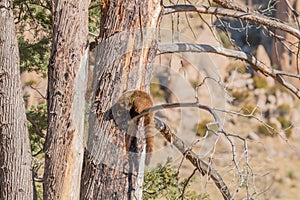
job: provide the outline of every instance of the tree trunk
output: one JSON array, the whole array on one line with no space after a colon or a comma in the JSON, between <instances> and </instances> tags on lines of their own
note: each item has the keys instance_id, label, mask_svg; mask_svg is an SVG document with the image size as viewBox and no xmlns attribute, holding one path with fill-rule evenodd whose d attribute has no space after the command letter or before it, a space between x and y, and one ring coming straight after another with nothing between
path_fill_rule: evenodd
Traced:
<instances>
[{"instance_id":1,"label":"tree trunk","mask_svg":"<svg viewBox=\"0 0 300 200\"><path fill-rule=\"evenodd\" d=\"M102 0L101 23L101 35L102 41L96 49L96 59L95 74L93 86L94 95L93 98L93 104L89 120L89 135L87 145L85 152L83 175L81 185L81 199L116 199L120 200L125 199L141 198L140 188L142 183L140 174L143 173L142 163L133 166L129 155L125 151L124 132L119 130L114 121L109 114L112 106L124 91L139 89L144 90L149 89L151 75L153 68L151 64L155 56L154 45L156 44L155 37L156 30L161 12L160 0L147 0L135 1L127 0L107 1ZM132 154L138 156L139 152Z\"/></svg>"},{"instance_id":2,"label":"tree trunk","mask_svg":"<svg viewBox=\"0 0 300 200\"><path fill-rule=\"evenodd\" d=\"M32 162L30 149L29 136L27 128L27 123L25 113L25 109L21 91L20 77L19 54L12 9L12 1L2 0L0 2L0 181L0 199L33 199Z\"/></svg>"},{"instance_id":3,"label":"tree trunk","mask_svg":"<svg viewBox=\"0 0 300 200\"><path fill-rule=\"evenodd\" d=\"M86 82L87 76L86 76L88 52L88 12L89 0L77 0L73 1L55 0L53 3L53 39L51 57L48 72L48 129L45 147L45 162L44 185L44 199L79 199L80 185L80 177L82 169L83 153L83 144L85 96Z\"/></svg>"}]
</instances>

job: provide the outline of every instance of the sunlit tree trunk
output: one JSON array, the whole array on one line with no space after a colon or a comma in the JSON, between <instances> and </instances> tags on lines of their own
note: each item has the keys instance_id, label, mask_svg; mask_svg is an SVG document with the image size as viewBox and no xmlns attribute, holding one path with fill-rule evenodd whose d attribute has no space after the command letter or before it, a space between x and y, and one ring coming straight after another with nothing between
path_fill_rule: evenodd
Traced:
<instances>
[{"instance_id":1,"label":"sunlit tree trunk","mask_svg":"<svg viewBox=\"0 0 300 200\"><path fill-rule=\"evenodd\" d=\"M115 1L102 1L101 32L100 36L101 42L96 49L96 56L95 77L93 87L94 94L92 107L89 122L89 134L85 156L83 174L81 186L81 199L141 199L140 189L142 182L142 178L138 180L139 175L143 173L143 167L132 169L131 161L127 157L124 146L124 132L120 131L114 122L109 116L109 111L111 107L118 99L122 92L136 89L145 90L149 89L151 75L153 68L151 64L155 55L155 32L161 13L161 6L159 0L143 0L139 1L123 0Z\"/></svg>"},{"instance_id":2,"label":"sunlit tree trunk","mask_svg":"<svg viewBox=\"0 0 300 200\"><path fill-rule=\"evenodd\" d=\"M73 1L57 0L53 0L53 36L51 56L48 72L48 129L45 147L45 162L44 185L44 199L79 199L81 170L82 169L83 151L84 113L85 102L86 76L88 52L88 12L89 0L77 0Z\"/></svg>"},{"instance_id":3,"label":"sunlit tree trunk","mask_svg":"<svg viewBox=\"0 0 300 200\"><path fill-rule=\"evenodd\" d=\"M25 112L24 102L22 98L20 79L20 71L18 46L16 36L14 20L12 9L12 1L6 0L1 0L0 3L0 199L12 199L16 200L21 199L33 199L32 165L32 161L30 149L29 137Z\"/></svg>"}]
</instances>

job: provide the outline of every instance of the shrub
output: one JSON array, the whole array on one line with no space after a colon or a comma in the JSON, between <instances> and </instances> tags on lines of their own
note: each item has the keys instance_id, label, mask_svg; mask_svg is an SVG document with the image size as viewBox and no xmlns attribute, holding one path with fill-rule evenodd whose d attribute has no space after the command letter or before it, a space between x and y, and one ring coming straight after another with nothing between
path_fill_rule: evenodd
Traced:
<instances>
[{"instance_id":1,"label":"shrub","mask_svg":"<svg viewBox=\"0 0 300 200\"><path fill-rule=\"evenodd\" d=\"M149 171L145 171L145 176L143 188L144 188L143 195L143 199L147 200L154 199L180 199L182 189L188 179L180 179L178 175L178 171L174 169L170 166L170 160L164 165L159 165L155 168ZM189 185L190 181L187 185L186 191L185 192L184 199L197 200L209 200L209 195L206 193L198 194L194 191L190 190Z\"/></svg>"},{"instance_id":2,"label":"shrub","mask_svg":"<svg viewBox=\"0 0 300 200\"><path fill-rule=\"evenodd\" d=\"M227 36L225 32L221 31L223 32L219 32L218 34L223 46L223 47L228 48L232 47L232 44L229 37Z\"/></svg>"},{"instance_id":3,"label":"shrub","mask_svg":"<svg viewBox=\"0 0 300 200\"><path fill-rule=\"evenodd\" d=\"M211 130L217 131L217 125L215 124L211 124L210 126L210 124L212 121L208 119L205 119L200 122L195 124L194 129L196 133L197 136L204 137L206 133L207 129L207 125L208 125L208 129Z\"/></svg>"},{"instance_id":4,"label":"shrub","mask_svg":"<svg viewBox=\"0 0 300 200\"><path fill-rule=\"evenodd\" d=\"M247 70L247 68L244 62L240 61L235 61L230 63L229 63L226 68L227 71L230 72L235 70L240 73L243 74L245 74Z\"/></svg>"},{"instance_id":5,"label":"shrub","mask_svg":"<svg viewBox=\"0 0 300 200\"><path fill-rule=\"evenodd\" d=\"M292 170L291 170L287 172L287 177L290 179L295 179L295 172Z\"/></svg>"},{"instance_id":6,"label":"shrub","mask_svg":"<svg viewBox=\"0 0 300 200\"><path fill-rule=\"evenodd\" d=\"M248 98L249 97L249 93L247 91L243 90L244 91L235 91L231 92L231 96L235 99L234 101L242 102Z\"/></svg>"},{"instance_id":7,"label":"shrub","mask_svg":"<svg viewBox=\"0 0 300 200\"><path fill-rule=\"evenodd\" d=\"M285 129L291 126L292 123L284 117L282 116L278 116L277 119L280 123L283 129L284 128Z\"/></svg>"},{"instance_id":8,"label":"shrub","mask_svg":"<svg viewBox=\"0 0 300 200\"><path fill-rule=\"evenodd\" d=\"M246 115L250 115L252 113L254 115L256 115L258 112L258 108L255 108L257 107L251 104L245 104L242 109L242 113Z\"/></svg>"},{"instance_id":9,"label":"shrub","mask_svg":"<svg viewBox=\"0 0 300 200\"><path fill-rule=\"evenodd\" d=\"M26 86L32 86L37 84L37 81L33 79L31 79L24 84Z\"/></svg>"},{"instance_id":10,"label":"shrub","mask_svg":"<svg viewBox=\"0 0 300 200\"><path fill-rule=\"evenodd\" d=\"M286 90L286 88L285 88L281 85L275 85L271 87L270 87L268 91L267 90L268 94L275 95L276 93L276 91L284 92L288 92Z\"/></svg>"},{"instance_id":11,"label":"shrub","mask_svg":"<svg viewBox=\"0 0 300 200\"><path fill-rule=\"evenodd\" d=\"M160 87L159 79L157 78L153 78L151 84L150 88L150 92L153 97L158 97L156 98L162 99L164 98L164 94Z\"/></svg>"},{"instance_id":12,"label":"shrub","mask_svg":"<svg viewBox=\"0 0 300 200\"><path fill-rule=\"evenodd\" d=\"M291 108L290 107L288 104L282 104L277 107L277 111L280 116L284 116L290 113Z\"/></svg>"},{"instance_id":13,"label":"shrub","mask_svg":"<svg viewBox=\"0 0 300 200\"><path fill-rule=\"evenodd\" d=\"M268 126L261 124L262 125L258 125L257 130L258 133L266 136L272 136L272 137L276 135L277 135L277 131L275 130L279 127L275 126L277 125L271 122L268 122L267 125L273 128L266 127Z\"/></svg>"},{"instance_id":14,"label":"shrub","mask_svg":"<svg viewBox=\"0 0 300 200\"><path fill-rule=\"evenodd\" d=\"M280 123L283 129L286 129L285 132L286 137L289 138L291 136L292 132L292 130L291 125L292 125L291 121L287 120L286 118L282 116L278 116L277 119Z\"/></svg>"},{"instance_id":15,"label":"shrub","mask_svg":"<svg viewBox=\"0 0 300 200\"><path fill-rule=\"evenodd\" d=\"M263 77L261 76L257 76L253 78L253 80L255 88L266 88L268 87L268 83L266 79Z\"/></svg>"},{"instance_id":16,"label":"shrub","mask_svg":"<svg viewBox=\"0 0 300 200\"><path fill-rule=\"evenodd\" d=\"M287 138L291 137L292 133L292 129L290 128L288 129L284 131L286 132L284 132Z\"/></svg>"},{"instance_id":17,"label":"shrub","mask_svg":"<svg viewBox=\"0 0 300 200\"><path fill-rule=\"evenodd\" d=\"M45 133L47 128L47 104L45 103L43 103L36 106L31 106L26 112L27 115L33 119L38 127L39 130L43 133ZM46 139L40 137L36 132L36 130L30 122L28 122L28 131L29 129L31 148L32 154L36 154L42 150L44 144L44 140Z\"/></svg>"}]
</instances>

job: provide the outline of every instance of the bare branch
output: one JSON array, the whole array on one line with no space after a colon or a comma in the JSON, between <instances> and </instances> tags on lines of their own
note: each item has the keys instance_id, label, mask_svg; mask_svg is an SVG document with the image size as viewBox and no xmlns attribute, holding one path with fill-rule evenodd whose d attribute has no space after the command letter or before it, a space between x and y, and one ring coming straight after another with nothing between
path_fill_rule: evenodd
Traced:
<instances>
[{"instance_id":1,"label":"bare branch","mask_svg":"<svg viewBox=\"0 0 300 200\"><path fill-rule=\"evenodd\" d=\"M211 167L211 165L202 160L178 137L172 131L169 126L159 119L155 117L155 126L165 138L169 142L173 144L184 156L186 158L195 166L202 175L212 179L222 194L224 199L227 200L232 199L229 191L220 174L216 170ZM219 118L214 109L204 105L200 104L197 102L189 102L185 103L174 103L158 105L152 107L146 110L131 120L134 121L148 113L157 111L162 109L184 107L193 107L205 110L209 112L214 118L214 123L218 125L218 129L217 133L227 133L223 129L222 124Z\"/></svg>"},{"instance_id":2,"label":"bare branch","mask_svg":"<svg viewBox=\"0 0 300 200\"><path fill-rule=\"evenodd\" d=\"M230 9L244 12L248 12L249 10L249 8L245 8L238 4L234 2L221 0L212 0L215 2L225 8L226 8Z\"/></svg>"},{"instance_id":3,"label":"bare branch","mask_svg":"<svg viewBox=\"0 0 300 200\"><path fill-rule=\"evenodd\" d=\"M246 62L251 65L254 69L259 71L265 75L265 76L269 76L276 80L285 87L293 93L300 99L300 90L295 86L289 82L282 77L285 76L296 78L300 78L300 75L282 71L270 68L250 54L240 51L228 49L221 47L217 47L209 45L200 44L186 43L178 43L176 44L164 44L158 45L158 49L161 55L162 54L170 53L185 52L210 53L213 53L242 60Z\"/></svg>"},{"instance_id":4,"label":"bare branch","mask_svg":"<svg viewBox=\"0 0 300 200\"><path fill-rule=\"evenodd\" d=\"M293 35L297 38L300 38L300 31L297 29L286 23L277 21L273 19L271 19L261 14L257 13L250 12L246 12L229 9L220 8L214 7L210 7L202 5L198 6L190 5L175 5L173 6L168 6L164 7L163 11L163 15L172 14L172 13L181 12L197 12L205 14L210 14L231 17L243 20L249 20L254 22L255 23L269 27L273 27L287 32Z\"/></svg>"},{"instance_id":5,"label":"bare branch","mask_svg":"<svg viewBox=\"0 0 300 200\"><path fill-rule=\"evenodd\" d=\"M292 12L294 16L297 23L298 29L300 29L300 23L298 18L299 16L298 12L296 11L290 3L289 0L285 0L286 5L287 4L289 8ZM296 62L297 72L299 75L299 61L298 57L299 59L300 47L300 41L298 41L297 51L296 58L297 56Z\"/></svg>"},{"instance_id":6,"label":"bare branch","mask_svg":"<svg viewBox=\"0 0 300 200\"><path fill-rule=\"evenodd\" d=\"M26 115L27 119L32 125L34 129L37 134L38 135L42 138L45 138L45 136L39 128L35 121L27 114Z\"/></svg>"},{"instance_id":7,"label":"bare branch","mask_svg":"<svg viewBox=\"0 0 300 200\"><path fill-rule=\"evenodd\" d=\"M37 92L43 99L47 99L47 97L42 94L37 88L32 86L31 84L30 87L30 88Z\"/></svg>"},{"instance_id":8,"label":"bare branch","mask_svg":"<svg viewBox=\"0 0 300 200\"><path fill-rule=\"evenodd\" d=\"M204 110L205 110L210 113L213 117L215 121L215 122L218 126L218 131L222 131L223 130L222 123L219 117L214 110L208 106L203 105L198 103L199 102L187 102L185 103L171 103L158 105L154 106L149 109L147 109L140 114L132 119L133 121L138 119L143 116L151 112L153 112L164 109L173 108L182 108L186 107L193 108L191 107L198 108Z\"/></svg>"},{"instance_id":9,"label":"bare branch","mask_svg":"<svg viewBox=\"0 0 300 200\"><path fill-rule=\"evenodd\" d=\"M227 186L226 185L223 180L219 173L209 165L198 157L183 141L172 132L168 125L164 123L164 122L157 118L155 118L155 125L156 127L165 138L166 139L171 143L189 160L198 170L203 176L207 175L208 177L212 179L220 191L222 195L225 200L230 200L231 196Z\"/></svg>"},{"instance_id":10,"label":"bare branch","mask_svg":"<svg viewBox=\"0 0 300 200\"><path fill-rule=\"evenodd\" d=\"M236 169L237 169L240 180L240 182L237 188L233 194L232 195L232 199L235 199L236 194L238 193L243 184L246 184L247 198L248 199L250 199L249 188L249 162L248 147L247 140L241 136L240 135L232 134L222 131L223 135L224 134L231 145L232 150L233 162L234 164ZM233 137L243 141L244 145L244 150L246 162L245 161L246 167L246 175L244 178L243 172L240 168L237 160L236 147L234 141L230 138Z\"/></svg>"},{"instance_id":11,"label":"bare branch","mask_svg":"<svg viewBox=\"0 0 300 200\"><path fill-rule=\"evenodd\" d=\"M184 200L184 194L187 187L190 181L195 174L198 169L196 168L195 168L192 173L187 179L184 183L183 186L183 188L181 194L179 198L182 198L180 199Z\"/></svg>"},{"instance_id":12,"label":"bare branch","mask_svg":"<svg viewBox=\"0 0 300 200\"><path fill-rule=\"evenodd\" d=\"M297 21L299 27L299 22L297 18L299 17L299 14L298 13L293 7L290 3L289 0L285 0L285 2L294 15Z\"/></svg>"}]
</instances>

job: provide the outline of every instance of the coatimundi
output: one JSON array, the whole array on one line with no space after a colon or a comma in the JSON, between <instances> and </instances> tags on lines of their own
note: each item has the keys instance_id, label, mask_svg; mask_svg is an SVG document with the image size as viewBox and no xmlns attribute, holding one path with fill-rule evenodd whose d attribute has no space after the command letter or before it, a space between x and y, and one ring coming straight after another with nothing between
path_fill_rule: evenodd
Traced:
<instances>
[{"instance_id":1,"label":"coatimundi","mask_svg":"<svg viewBox=\"0 0 300 200\"><path fill-rule=\"evenodd\" d=\"M140 119L132 120L132 119L153 106L152 98L146 92L138 90L124 92L117 102L112 108L113 115L114 119L120 130L127 131L126 140L125 139L126 145L126 150L128 151L133 147L131 147L133 139L136 137L137 126ZM144 118L144 129L146 144L146 160L145 162L147 166L150 162L151 154L153 150L154 140L153 129L154 131L154 121L152 113L148 113L143 116Z\"/></svg>"}]
</instances>

